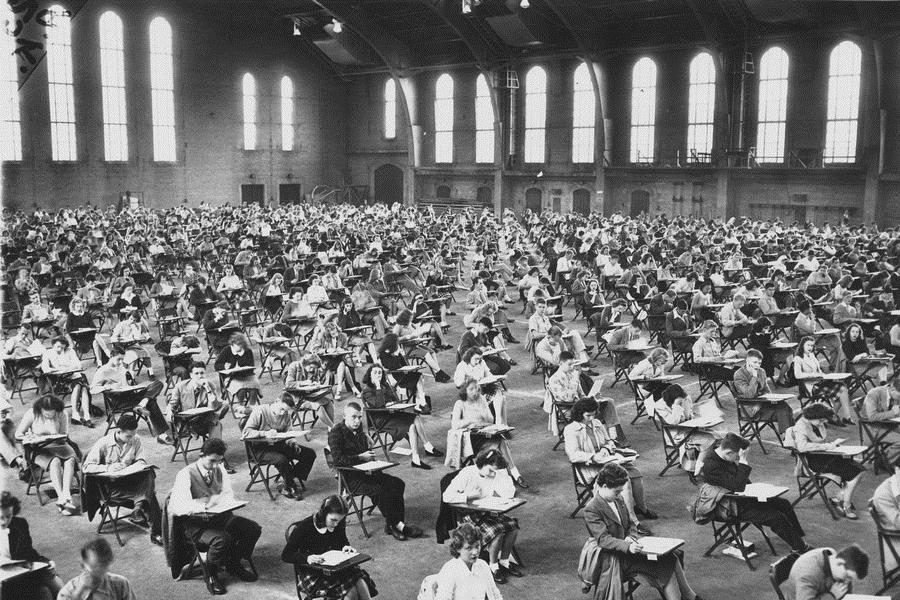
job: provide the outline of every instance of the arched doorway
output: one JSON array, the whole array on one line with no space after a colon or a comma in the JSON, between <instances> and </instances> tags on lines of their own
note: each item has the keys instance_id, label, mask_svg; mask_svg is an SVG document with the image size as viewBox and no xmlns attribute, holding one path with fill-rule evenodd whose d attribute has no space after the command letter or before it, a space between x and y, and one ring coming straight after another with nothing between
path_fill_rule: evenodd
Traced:
<instances>
[{"instance_id":1,"label":"arched doorway","mask_svg":"<svg viewBox=\"0 0 900 600\"><path fill-rule=\"evenodd\" d=\"M403 202L404 196L404 179L403 172L400 168L390 164L386 164L377 168L374 173L374 201L380 203L391 204L395 202Z\"/></svg>"},{"instance_id":2,"label":"arched doorway","mask_svg":"<svg viewBox=\"0 0 900 600\"><path fill-rule=\"evenodd\" d=\"M525 199L525 208L529 209L533 212L538 214L542 212L542 191L537 188L530 188L526 190Z\"/></svg>"},{"instance_id":3,"label":"arched doorway","mask_svg":"<svg viewBox=\"0 0 900 600\"><path fill-rule=\"evenodd\" d=\"M451 190L449 186L443 185L439 185L436 190L436 197L442 199L449 199L451 194Z\"/></svg>"},{"instance_id":4,"label":"arched doorway","mask_svg":"<svg viewBox=\"0 0 900 600\"><path fill-rule=\"evenodd\" d=\"M590 191L581 187L573 192L573 211L578 214L584 215L586 216L590 214Z\"/></svg>"},{"instance_id":5,"label":"arched doorway","mask_svg":"<svg viewBox=\"0 0 900 600\"><path fill-rule=\"evenodd\" d=\"M491 206L493 205L493 191L491 187L482 186L477 189L476 198L476 203L480 205Z\"/></svg>"},{"instance_id":6,"label":"arched doorway","mask_svg":"<svg viewBox=\"0 0 900 600\"><path fill-rule=\"evenodd\" d=\"M636 190L631 193L631 200L630 217L637 217L641 215L641 213L645 213L649 215L649 209L650 195L648 191L644 190Z\"/></svg>"}]
</instances>

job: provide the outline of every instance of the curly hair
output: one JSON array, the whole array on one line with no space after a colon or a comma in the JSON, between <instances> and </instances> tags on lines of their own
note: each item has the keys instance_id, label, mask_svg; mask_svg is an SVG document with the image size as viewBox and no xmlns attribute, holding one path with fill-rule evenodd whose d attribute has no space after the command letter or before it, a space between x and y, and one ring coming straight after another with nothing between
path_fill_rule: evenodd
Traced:
<instances>
[{"instance_id":1,"label":"curly hair","mask_svg":"<svg viewBox=\"0 0 900 600\"><path fill-rule=\"evenodd\" d=\"M21 504L19 499L11 494L9 491L0 492L0 510L5 510L11 508L13 516L18 515L21 509Z\"/></svg>"},{"instance_id":2,"label":"curly hair","mask_svg":"<svg viewBox=\"0 0 900 600\"><path fill-rule=\"evenodd\" d=\"M465 546L481 545L483 541L481 533L475 526L467 522L460 525L450 533L450 542L449 547L451 556L457 559L460 555L459 551Z\"/></svg>"}]
</instances>

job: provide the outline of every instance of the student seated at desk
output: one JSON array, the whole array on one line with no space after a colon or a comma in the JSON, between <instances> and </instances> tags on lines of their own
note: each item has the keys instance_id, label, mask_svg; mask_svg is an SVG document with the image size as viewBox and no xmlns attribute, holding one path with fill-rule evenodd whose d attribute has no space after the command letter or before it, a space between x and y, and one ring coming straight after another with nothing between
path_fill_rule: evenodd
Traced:
<instances>
[{"instance_id":1,"label":"student seated at desk","mask_svg":"<svg viewBox=\"0 0 900 600\"><path fill-rule=\"evenodd\" d=\"M896 531L900 531L900 455L891 461L891 476L881 482L876 489L871 500L875 510L876 517L884 529ZM884 569L885 574L899 567L897 561L889 547L889 544L900 545L900 536L891 535L883 542Z\"/></svg>"},{"instance_id":2,"label":"student seated at desk","mask_svg":"<svg viewBox=\"0 0 900 600\"><path fill-rule=\"evenodd\" d=\"M692 347L693 358L694 362L712 362L723 358L728 359L740 356L739 352L735 350L729 350L723 354L719 340L718 326L713 320L706 320L701 325L699 331L699 338L694 343Z\"/></svg>"},{"instance_id":3,"label":"student seated at desk","mask_svg":"<svg viewBox=\"0 0 900 600\"><path fill-rule=\"evenodd\" d=\"M60 513L66 516L73 516L79 511L72 501L71 485L75 470L76 452L65 438L43 446L34 456L33 462L49 472L51 484L57 496L56 505ZM36 400L29 411L25 412L14 435L19 442L29 436L68 435L69 420L63 402L55 396L45 395Z\"/></svg>"},{"instance_id":4,"label":"student seated at desk","mask_svg":"<svg viewBox=\"0 0 900 600\"><path fill-rule=\"evenodd\" d=\"M653 408L655 413L668 425L676 425L699 417L712 417L720 419L724 416L722 412L711 399L695 404L685 390L679 384L671 384L664 391L661 398L654 402ZM682 469L699 476L707 453L717 440L722 438L723 433L704 429L687 431L683 429L676 428L673 432L673 437L677 444L687 437L686 443L680 447L680 457Z\"/></svg>"},{"instance_id":5,"label":"student seated at desk","mask_svg":"<svg viewBox=\"0 0 900 600\"><path fill-rule=\"evenodd\" d=\"M409 537L416 538L421 537L423 530L413 525L405 523L405 482L383 471L369 472L347 469L343 473L351 493L368 495L376 500L378 508L385 518L385 533L392 536L399 541L406 541ZM350 467L374 460L375 454L370 448L370 441L362 426L364 419L361 406L352 400L344 408L344 420L336 425L329 431L328 442L335 467Z\"/></svg>"},{"instance_id":6,"label":"student seated at desk","mask_svg":"<svg viewBox=\"0 0 900 600\"><path fill-rule=\"evenodd\" d=\"M498 497L511 500L515 495L515 484L506 470L506 462L498 449L483 449L475 456L475 464L465 467L458 472L443 493L442 500L447 503L469 503L483 498ZM506 583L508 574L521 578L524 574L515 563L510 561L510 555L514 548L519 529L518 520L504 515L493 515L484 514L479 515L477 528L480 532L484 543L488 545L489 565L495 582L501 584ZM469 513L462 518L464 522L473 523L473 518Z\"/></svg>"},{"instance_id":7,"label":"student seated at desk","mask_svg":"<svg viewBox=\"0 0 900 600\"><path fill-rule=\"evenodd\" d=\"M554 400L559 403L574 403L592 391L594 384L585 392L579 368L572 353L565 351L560 354L560 365L547 382L547 389L552 395ZM599 406L599 419L609 428L610 436L621 444L625 444L626 440L615 404L610 398L596 397L596 391L594 397ZM550 414L550 396L548 393L544 403L544 411Z\"/></svg>"},{"instance_id":8,"label":"student seated at desk","mask_svg":"<svg viewBox=\"0 0 900 600\"><path fill-rule=\"evenodd\" d=\"M434 600L465 600L473 598L480 600L503 600L488 564L479 558L484 543L480 531L470 523L462 523L450 533L450 541L449 548L452 558L444 564L435 578L437 590Z\"/></svg>"},{"instance_id":9,"label":"student seated at desk","mask_svg":"<svg viewBox=\"0 0 900 600\"><path fill-rule=\"evenodd\" d=\"M651 381L665 375L672 368L672 360L668 351L663 348L654 348L648 356L633 366L629 372L628 376L631 381L647 379L652 380L643 383L639 383L637 387L642 391L644 397L652 396L654 400L660 399L664 391L670 384L666 381Z\"/></svg>"},{"instance_id":10,"label":"student seated at desk","mask_svg":"<svg viewBox=\"0 0 900 600\"><path fill-rule=\"evenodd\" d=\"M242 565L242 560L251 560L253 551L261 533L261 527L252 520L236 515L231 511L213 514L206 511L235 502L231 477L222 467L227 447L221 439L209 438L202 446L198 460L190 465L181 469L176 476L169 501L168 510L170 514L182 518L184 534L189 538L208 547L206 561L209 577L205 583L211 595L225 594L225 588L219 577L219 569L223 567L231 574L244 581L256 581L256 572ZM183 544L182 540L166 539L166 547L171 548L176 544Z\"/></svg>"},{"instance_id":11,"label":"student seated at desk","mask_svg":"<svg viewBox=\"0 0 900 600\"><path fill-rule=\"evenodd\" d=\"M10 468L18 472L20 478L26 477L24 456L23 458L21 449L17 445L15 437L16 425L11 417L13 411L12 406L9 402L10 396L5 386L0 386L0 457L6 464Z\"/></svg>"},{"instance_id":12,"label":"student seated at desk","mask_svg":"<svg viewBox=\"0 0 900 600\"><path fill-rule=\"evenodd\" d=\"M325 384L326 375L323 363L316 354L306 353L286 367L283 374L285 386L289 389L297 386ZM298 409L316 411L319 418L328 429L334 425L334 401L326 386L321 392L317 392L312 396L303 396L302 401Z\"/></svg>"},{"instance_id":13,"label":"student seated at desk","mask_svg":"<svg viewBox=\"0 0 900 600\"><path fill-rule=\"evenodd\" d=\"M813 334L823 329L813 311L812 304L805 299L798 302L797 307L799 313L795 319L794 327L798 336L814 336L816 349L822 349L826 354L831 369L836 369L843 359L843 353L839 334L815 335Z\"/></svg>"},{"instance_id":14,"label":"student seated at desk","mask_svg":"<svg viewBox=\"0 0 900 600\"><path fill-rule=\"evenodd\" d=\"M295 439L277 440L259 450L259 463L274 465L281 476L282 482L280 492L283 496L297 500L303 500L299 482L306 482L316 457L315 451L302 445ZM277 433L287 432L292 426L292 413L295 407L295 399L288 393L283 393L279 399L271 403L254 406L242 431L242 440L264 439Z\"/></svg>"},{"instance_id":15,"label":"student seated at desk","mask_svg":"<svg viewBox=\"0 0 900 600\"><path fill-rule=\"evenodd\" d=\"M871 362L865 359L872 354L866 342L862 327L857 323L852 323L847 328L842 339L842 348L847 360L847 368L859 376L868 378L872 374L876 375L878 385L885 385L889 379L894 376L893 361L883 361Z\"/></svg>"},{"instance_id":16,"label":"student seated at desk","mask_svg":"<svg viewBox=\"0 0 900 600\"><path fill-rule=\"evenodd\" d=\"M814 352L815 343L812 337L804 337L799 342L793 364L794 374L799 386L803 386L809 396L830 406L836 414L833 424L837 426L853 425L847 385L842 381L823 380L821 377L824 373L817 357Z\"/></svg>"},{"instance_id":17,"label":"student seated at desk","mask_svg":"<svg viewBox=\"0 0 900 600\"><path fill-rule=\"evenodd\" d=\"M831 548L820 548L812 549L798 557L791 569L789 576L782 589L786 600L821 600L827 598L840 599L850 592L853 582L863 580L868 573L869 555L858 546L853 544L837 552Z\"/></svg>"},{"instance_id":18,"label":"student seated at desk","mask_svg":"<svg viewBox=\"0 0 900 600\"><path fill-rule=\"evenodd\" d=\"M419 454L419 442L421 441L426 455L440 457L443 453L432 445L427 436L422 419L417 413L399 410L381 414L377 417L382 426L382 430L388 434L395 442L407 438L411 447L411 467L427 470L431 468L427 463L423 463ZM387 404L399 402L399 398L387 379L387 373L381 365L374 364L369 367L362 380L363 386L362 399L366 408L377 409L383 409Z\"/></svg>"},{"instance_id":19,"label":"student seated at desk","mask_svg":"<svg viewBox=\"0 0 900 600\"><path fill-rule=\"evenodd\" d=\"M228 345L218 355L215 362L215 370L220 371L240 367L253 367L255 363L254 355L247 338L243 333L238 332L231 334ZM233 396L243 389L250 389L261 390L261 385L254 371L250 370L246 373L227 375L227 392Z\"/></svg>"},{"instance_id":20,"label":"student seated at desk","mask_svg":"<svg viewBox=\"0 0 900 600\"><path fill-rule=\"evenodd\" d=\"M564 336L562 328L558 326L554 325L547 331L545 336L538 342L535 348L535 355L548 366L555 367L560 364L559 356L563 352L569 352L574 355L578 354L570 340ZM598 372L588 369L583 372L584 376L597 376Z\"/></svg>"},{"instance_id":21,"label":"student seated at desk","mask_svg":"<svg viewBox=\"0 0 900 600\"><path fill-rule=\"evenodd\" d=\"M634 464L634 452L621 447L612 439L603 423L596 418L598 410L597 402L591 398L583 398L573 405L570 416L571 421L563 431L565 450L570 462L578 464L579 477L585 482L592 482L604 464L611 463L620 464L629 475L629 483L623 488L623 498L632 520L641 534L650 536L652 532L639 521L637 513L648 519L656 519L657 515L646 506L642 473Z\"/></svg>"},{"instance_id":22,"label":"student seated at desk","mask_svg":"<svg viewBox=\"0 0 900 600\"><path fill-rule=\"evenodd\" d=\"M474 430L493 425L503 425L492 412L476 380L468 379L464 387L465 392L454 404L451 417L451 426L447 436L448 442L448 455L462 459L468 458L465 452L466 445L462 438L467 435L471 443L471 452L476 453L485 448L497 448L503 456L514 482L521 487L527 488L528 486L515 465L507 439L509 434L483 435Z\"/></svg>"},{"instance_id":23,"label":"student seated at desk","mask_svg":"<svg viewBox=\"0 0 900 600\"><path fill-rule=\"evenodd\" d=\"M124 414L116 421L116 428L95 442L84 460L83 467L84 474L114 474L137 463L147 465L140 437L137 434L138 419L132 414ZM133 500L135 507L130 519L145 525L149 524L151 542L162 546L161 529L161 511L155 492L155 474L151 469L141 473L110 481L110 500ZM90 521L99 506L97 491L86 484L82 501Z\"/></svg>"},{"instance_id":24,"label":"student seated at desk","mask_svg":"<svg viewBox=\"0 0 900 600\"><path fill-rule=\"evenodd\" d=\"M454 383L461 397L465 395L468 380L481 381L492 376L485 362L481 349L477 347L472 347L465 352L457 365L453 378ZM506 399L503 386L498 381L484 386L482 392L498 417L497 424L508 425Z\"/></svg>"},{"instance_id":25,"label":"student seated at desk","mask_svg":"<svg viewBox=\"0 0 900 600\"><path fill-rule=\"evenodd\" d=\"M505 374L510 371L511 366L516 364L516 361L510 358L499 332L493 329L493 323L487 316L472 322L471 327L462 334L456 354L461 358L469 348L477 347L484 351L497 349L499 352L484 357L485 363L492 374L499 375Z\"/></svg>"},{"instance_id":26,"label":"student seated at desk","mask_svg":"<svg viewBox=\"0 0 900 600\"><path fill-rule=\"evenodd\" d=\"M62 335L52 339L52 347L44 351L41 364L41 371L52 376L57 371L75 371L59 376L59 380L71 389L72 421L90 428L94 427L91 417L91 399L85 374L81 370L81 361L71 348L68 339ZM79 409L82 416L78 417Z\"/></svg>"},{"instance_id":27,"label":"student seated at desk","mask_svg":"<svg viewBox=\"0 0 900 600\"><path fill-rule=\"evenodd\" d=\"M601 469L594 482L594 496L584 509L584 518L591 536L595 538L599 547L603 550L598 567L599 577L593 597L598 600L605 599L617 594L626 578L638 576L655 588L665 600L703 600L693 590L687 580L680 558L674 553L663 555L651 561L647 555L641 553L640 534L630 516L621 495L629 479L628 473L618 464L606 464Z\"/></svg>"},{"instance_id":28,"label":"student seated at desk","mask_svg":"<svg viewBox=\"0 0 900 600\"><path fill-rule=\"evenodd\" d=\"M141 311L135 310L121 320L115 327L110 337L110 342L114 350L119 350L123 353L127 352L126 361L126 366L133 375L137 374L141 366L146 366L149 376L153 376L150 355L140 344L150 341L149 327Z\"/></svg>"},{"instance_id":29,"label":"student seated at desk","mask_svg":"<svg viewBox=\"0 0 900 600\"><path fill-rule=\"evenodd\" d=\"M136 600L129 580L122 576L108 571L114 559L112 549L107 540L103 538L96 538L85 543L80 549L82 572L67 582L58 595L58 600Z\"/></svg>"},{"instance_id":30,"label":"student seated at desk","mask_svg":"<svg viewBox=\"0 0 900 600\"><path fill-rule=\"evenodd\" d=\"M830 408L820 403L808 404L803 410L802 416L791 429L793 436L789 435L785 445L790 445L791 437L796 450L801 453L810 453L807 458L810 469L819 474L826 474L838 479L841 490L840 497L830 499L847 519L856 520L858 517L854 510L852 498L855 490L861 479L864 469L851 457L828 455L815 452L832 450L836 444L826 442L827 436L826 423L834 417Z\"/></svg>"},{"instance_id":31,"label":"student seated at desk","mask_svg":"<svg viewBox=\"0 0 900 600\"><path fill-rule=\"evenodd\" d=\"M750 349L747 353L744 365L734 372L734 387L739 399L744 400L754 399L771 392L768 383L766 373L761 367L763 359L762 353L755 349ZM761 420L775 421L778 426L778 430L782 433L793 424L793 411L787 403L783 402L770 403L766 402L758 402L749 408L751 416L757 416Z\"/></svg>"},{"instance_id":32,"label":"student seated at desk","mask_svg":"<svg viewBox=\"0 0 900 600\"><path fill-rule=\"evenodd\" d=\"M322 555L330 551L346 551L349 559L355 552L346 535L346 524L347 506L337 494L325 497L317 513L293 524L293 528L281 555L282 561L296 566L299 570L296 582L298 593L311 598L323 598L327 600L369 600L374 585L369 574L358 566L344 569L329 575L321 571L304 567L310 565L322 564L323 560Z\"/></svg>"},{"instance_id":33,"label":"student seated at desk","mask_svg":"<svg viewBox=\"0 0 900 600\"><path fill-rule=\"evenodd\" d=\"M579 332L565 327L561 325L555 325L551 320L548 311L548 305L546 300L541 299L535 302L536 312L528 320L529 335L528 339L530 344L535 343L543 337L547 335L550 329L555 326L561 330L573 354L586 362L590 359L587 353L587 349Z\"/></svg>"},{"instance_id":34,"label":"student seated at desk","mask_svg":"<svg viewBox=\"0 0 900 600\"><path fill-rule=\"evenodd\" d=\"M97 334L94 318L87 310L87 302L76 295L69 303L69 313L66 319L66 331L74 344L82 354L93 352L97 365L103 364L110 353L104 338ZM95 331L83 335L76 332L81 329L94 329Z\"/></svg>"},{"instance_id":35,"label":"student seated at desk","mask_svg":"<svg viewBox=\"0 0 900 600\"><path fill-rule=\"evenodd\" d=\"M750 482L750 474L752 470L748 461L750 442L734 433L727 433L714 450L708 453L701 472L706 484L720 488L725 495L743 491ZM749 497L735 500L740 503L740 518L742 522L749 522L759 526L769 526L774 533L787 542L793 551L804 552L811 548L804 540L805 533L789 500L780 497L768 498L765 502Z\"/></svg>"},{"instance_id":36,"label":"student seated at desk","mask_svg":"<svg viewBox=\"0 0 900 600\"><path fill-rule=\"evenodd\" d=\"M4 596L9 593L9 598L55 600L63 584L56 572L54 563L36 551L32 544L28 523L23 517L18 516L21 509L21 502L7 490L0 494L0 538L5 538L5 543L0 543L0 562L19 560L48 563L50 567L41 570L32 575L4 582L3 587Z\"/></svg>"}]
</instances>

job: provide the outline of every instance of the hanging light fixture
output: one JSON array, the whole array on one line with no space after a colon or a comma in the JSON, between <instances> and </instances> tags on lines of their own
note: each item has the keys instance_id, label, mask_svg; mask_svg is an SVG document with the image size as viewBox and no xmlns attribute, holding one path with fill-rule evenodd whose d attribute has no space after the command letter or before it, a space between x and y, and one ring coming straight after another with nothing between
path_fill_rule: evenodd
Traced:
<instances>
[{"instance_id":1,"label":"hanging light fixture","mask_svg":"<svg viewBox=\"0 0 900 600\"><path fill-rule=\"evenodd\" d=\"M342 23L336 19L333 19L332 21L334 34L335 33L339 33L338 34L342 32Z\"/></svg>"},{"instance_id":2,"label":"hanging light fixture","mask_svg":"<svg viewBox=\"0 0 900 600\"><path fill-rule=\"evenodd\" d=\"M525 9L529 8L530 7L530 3L529 0L521 0L520 5L519 3L520 8Z\"/></svg>"}]
</instances>

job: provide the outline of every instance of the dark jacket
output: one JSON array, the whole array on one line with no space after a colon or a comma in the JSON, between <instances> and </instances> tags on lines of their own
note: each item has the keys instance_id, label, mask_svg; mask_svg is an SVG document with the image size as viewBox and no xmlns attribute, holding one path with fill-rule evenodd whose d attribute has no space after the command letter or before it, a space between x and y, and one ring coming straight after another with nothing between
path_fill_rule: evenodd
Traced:
<instances>
[{"instance_id":1,"label":"dark jacket","mask_svg":"<svg viewBox=\"0 0 900 600\"><path fill-rule=\"evenodd\" d=\"M456 528L457 524L454 512L450 506L441 500L437 519L435 525L436 543L443 544L450 536L450 531ZM443 476L440 481L440 497L443 498L443 494L454 478L459 473L459 469Z\"/></svg>"},{"instance_id":2,"label":"dark jacket","mask_svg":"<svg viewBox=\"0 0 900 600\"><path fill-rule=\"evenodd\" d=\"M739 492L744 490L746 485L750 483L750 474L753 468L748 465L737 463L732 463L724 460L714 451L709 453L702 469L702 474L706 483L724 488L732 492Z\"/></svg>"},{"instance_id":3,"label":"dark jacket","mask_svg":"<svg viewBox=\"0 0 900 600\"><path fill-rule=\"evenodd\" d=\"M37 552L33 547L28 524L24 518L16 516L12 518L9 527L9 542L11 559L16 560L24 560L32 562L49 562L49 559Z\"/></svg>"}]
</instances>

